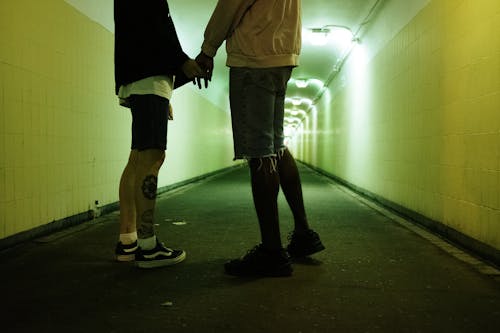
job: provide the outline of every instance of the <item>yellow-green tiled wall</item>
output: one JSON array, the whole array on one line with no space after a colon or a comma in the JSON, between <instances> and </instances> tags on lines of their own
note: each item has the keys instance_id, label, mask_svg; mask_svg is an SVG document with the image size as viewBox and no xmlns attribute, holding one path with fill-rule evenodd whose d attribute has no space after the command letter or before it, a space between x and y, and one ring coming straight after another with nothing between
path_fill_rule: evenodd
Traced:
<instances>
[{"instance_id":1,"label":"yellow-green tiled wall","mask_svg":"<svg viewBox=\"0 0 500 333\"><path fill-rule=\"evenodd\" d=\"M437 221L496 248L500 249L500 37L500 0L432 0L413 19L385 45L375 43L399 13L389 12L390 4L384 7L369 28L372 33L367 33L323 98L317 104L306 123L305 131L294 146L299 158L358 186Z\"/></svg>"},{"instance_id":2,"label":"yellow-green tiled wall","mask_svg":"<svg viewBox=\"0 0 500 333\"><path fill-rule=\"evenodd\" d=\"M118 201L117 190L119 178L130 148L130 115L127 110L118 106L114 94L113 57L113 34L81 14L62 0L10 0L0 2L0 239L47 223L87 211L96 199L104 205ZM163 186L184 180L231 165L232 153L229 116L206 101L191 88L185 87L174 93L173 103L176 119L170 124L169 143L166 165L159 178L159 185Z\"/></svg>"}]
</instances>

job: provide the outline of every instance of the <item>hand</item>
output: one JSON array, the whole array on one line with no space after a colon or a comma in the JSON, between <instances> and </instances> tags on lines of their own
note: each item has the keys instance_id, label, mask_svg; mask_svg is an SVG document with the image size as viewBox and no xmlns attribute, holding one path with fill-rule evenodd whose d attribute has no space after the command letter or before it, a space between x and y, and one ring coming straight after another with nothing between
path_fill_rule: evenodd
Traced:
<instances>
[{"instance_id":1,"label":"hand","mask_svg":"<svg viewBox=\"0 0 500 333\"><path fill-rule=\"evenodd\" d=\"M208 82L211 81L214 65L213 57L211 57L202 52L200 52L200 53L195 59L196 63L197 62L204 72L205 88L209 87L208 86ZM201 89L201 83L199 78L197 79L199 88Z\"/></svg>"},{"instance_id":2,"label":"hand","mask_svg":"<svg viewBox=\"0 0 500 333\"><path fill-rule=\"evenodd\" d=\"M208 85L209 78L207 78L208 74L207 70L201 68L198 63L194 60L193 59L189 59L182 65L182 70L188 79L192 79L192 81L194 85L198 84L199 89L201 89L201 78L205 79L205 89L206 87L207 89Z\"/></svg>"},{"instance_id":3,"label":"hand","mask_svg":"<svg viewBox=\"0 0 500 333\"><path fill-rule=\"evenodd\" d=\"M170 104L169 102L168 118L168 120L173 120L173 110L171 102Z\"/></svg>"},{"instance_id":4,"label":"hand","mask_svg":"<svg viewBox=\"0 0 500 333\"><path fill-rule=\"evenodd\" d=\"M203 76L204 72L195 60L191 59L188 59L183 63L182 68L183 73L185 74L188 79L193 79L193 82L196 77Z\"/></svg>"}]
</instances>

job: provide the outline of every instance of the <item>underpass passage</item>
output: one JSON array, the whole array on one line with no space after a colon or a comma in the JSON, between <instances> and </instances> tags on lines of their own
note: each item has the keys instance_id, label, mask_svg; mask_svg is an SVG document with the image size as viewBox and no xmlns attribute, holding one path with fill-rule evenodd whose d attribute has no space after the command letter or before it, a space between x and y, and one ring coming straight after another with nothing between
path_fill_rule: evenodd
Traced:
<instances>
[{"instance_id":1,"label":"underpass passage","mask_svg":"<svg viewBox=\"0 0 500 333\"><path fill-rule=\"evenodd\" d=\"M0 252L2 273L0 278L3 298L2 329L6 332L292 332L495 332L500 326L500 290L497 270L491 266L488 274L480 272L468 263L456 257L380 210L375 209L345 188L300 164L306 208L311 226L320 234L326 250L293 264L293 276L284 278L240 278L224 275L223 263L240 256L259 242L259 232L251 195L248 167L243 166L159 196L156 214L157 235L168 246L185 248L188 258L179 265L157 269L140 270L131 263L116 263L112 255L117 238L118 214L113 213L81 226ZM281 192L279 204L282 239L285 246L293 224L292 216Z\"/></svg>"}]
</instances>

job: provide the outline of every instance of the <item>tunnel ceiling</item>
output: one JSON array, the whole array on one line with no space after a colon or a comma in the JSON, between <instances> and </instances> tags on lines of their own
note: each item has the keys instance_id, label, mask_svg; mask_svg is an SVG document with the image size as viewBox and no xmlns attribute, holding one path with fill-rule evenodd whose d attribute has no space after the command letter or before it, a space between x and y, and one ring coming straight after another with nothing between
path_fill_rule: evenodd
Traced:
<instances>
[{"instance_id":1,"label":"tunnel ceiling","mask_svg":"<svg viewBox=\"0 0 500 333\"><path fill-rule=\"evenodd\" d=\"M339 63L345 55L351 41L373 8L382 1L379 0L302 0L303 44L300 61L301 65L295 69L288 90L287 108L296 111L307 111L312 103L320 94L324 84L334 75ZM171 12L182 44L185 50L190 56L195 57L199 51L202 40L203 31L218 0L169 0ZM228 90L227 69L225 65L225 51L223 46L216 55L214 77L210 90L199 92L224 111L228 109ZM113 32L113 12L112 0L65 0L84 14L101 24L109 30ZM303 112L293 112L300 117Z\"/></svg>"}]
</instances>

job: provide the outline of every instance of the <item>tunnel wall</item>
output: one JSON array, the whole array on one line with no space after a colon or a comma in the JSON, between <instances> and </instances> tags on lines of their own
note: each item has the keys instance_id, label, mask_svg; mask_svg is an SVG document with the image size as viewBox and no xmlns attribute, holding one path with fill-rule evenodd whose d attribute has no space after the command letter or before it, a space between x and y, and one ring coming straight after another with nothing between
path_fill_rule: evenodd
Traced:
<instances>
[{"instance_id":1,"label":"tunnel wall","mask_svg":"<svg viewBox=\"0 0 500 333\"><path fill-rule=\"evenodd\" d=\"M0 2L0 239L55 223L63 224L71 221L73 216L85 218L89 210L94 210L96 199L102 207L118 202L118 182L130 150L130 128L131 118L129 110L118 106L114 95L113 34L79 12L62 0L19 0ZM159 186L164 187L191 179L232 165L232 145L229 114L213 105L192 87L186 86L175 92L173 97L174 121L169 124L168 146L166 163L159 176Z\"/></svg>"},{"instance_id":2,"label":"tunnel wall","mask_svg":"<svg viewBox=\"0 0 500 333\"><path fill-rule=\"evenodd\" d=\"M487 252L498 258L500 247L500 41L496 34L500 29L500 2L495 0L433 0L414 13L413 18L394 33L397 18L406 15L408 8L399 1L386 1L372 20L345 64L316 105L311 109L300 134L291 145L300 160L403 212L416 217L432 228L485 248Z\"/></svg>"}]
</instances>

